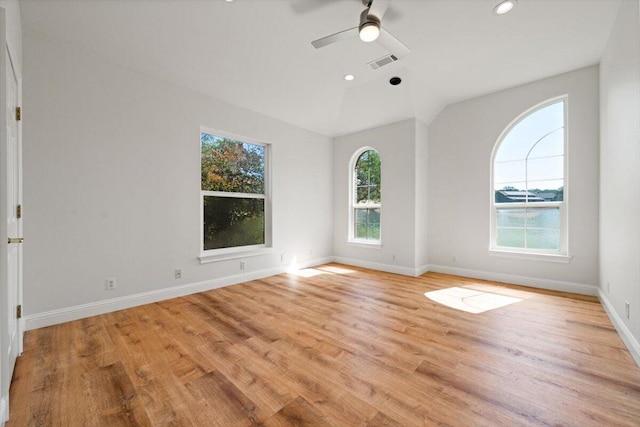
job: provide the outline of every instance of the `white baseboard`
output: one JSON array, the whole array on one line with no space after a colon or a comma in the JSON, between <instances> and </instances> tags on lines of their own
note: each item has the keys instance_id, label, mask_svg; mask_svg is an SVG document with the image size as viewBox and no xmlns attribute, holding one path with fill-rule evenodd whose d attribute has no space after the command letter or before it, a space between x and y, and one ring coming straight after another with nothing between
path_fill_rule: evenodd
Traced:
<instances>
[{"instance_id":1,"label":"white baseboard","mask_svg":"<svg viewBox=\"0 0 640 427\"><path fill-rule=\"evenodd\" d=\"M608 316L627 347L631 355L640 368L640 344L638 341L624 323L622 319L615 310L613 306L601 289L598 289L598 296Z\"/></svg>"},{"instance_id":2,"label":"white baseboard","mask_svg":"<svg viewBox=\"0 0 640 427\"><path fill-rule=\"evenodd\" d=\"M416 270L416 277L420 276L430 271L429 266L430 265L421 265L423 266L419 266Z\"/></svg>"},{"instance_id":3,"label":"white baseboard","mask_svg":"<svg viewBox=\"0 0 640 427\"><path fill-rule=\"evenodd\" d=\"M537 278L508 274L491 272L431 264L428 267L428 271L455 275L479 279L488 280L507 283L534 287L543 289L573 293L594 296L598 296L598 289L596 286L563 281Z\"/></svg>"},{"instance_id":4,"label":"white baseboard","mask_svg":"<svg viewBox=\"0 0 640 427\"><path fill-rule=\"evenodd\" d=\"M333 257L333 261L338 263L360 267L366 268L374 270L381 271L403 275L414 277L416 277L423 273L418 274L420 269L415 269L396 265L392 265L372 262L349 258L339 257Z\"/></svg>"},{"instance_id":5,"label":"white baseboard","mask_svg":"<svg viewBox=\"0 0 640 427\"><path fill-rule=\"evenodd\" d=\"M146 292L64 308L25 316L25 330L31 330L107 313L128 308L201 292L280 274L290 269L287 265L253 272L183 285ZM297 268L305 268L333 262L333 257L327 257L297 263Z\"/></svg>"}]
</instances>

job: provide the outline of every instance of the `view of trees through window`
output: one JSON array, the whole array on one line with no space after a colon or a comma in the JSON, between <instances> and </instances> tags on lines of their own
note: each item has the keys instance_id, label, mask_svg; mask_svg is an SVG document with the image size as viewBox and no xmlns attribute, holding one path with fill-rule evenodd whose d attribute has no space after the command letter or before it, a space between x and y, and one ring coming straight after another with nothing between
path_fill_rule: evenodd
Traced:
<instances>
[{"instance_id":1,"label":"view of trees through window","mask_svg":"<svg viewBox=\"0 0 640 427\"><path fill-rule=\"evenodd\" d=\"M203 200L203 212L204 250L265 244L265 146L238 141L201 132L201 189Z\"/></svg>"},{"instance_id":2,"label":"view of trees through window","mask_svg":"<svg viewBox=\"0 0 640 427\"><path fill-rule=\"evenodd\" d=\"M496 236L495 246L544 250L559 250L561 243L561 209L564 198L565 101L561 100L538 109L526 116L514 125L499 143L494 159L493 175Z\"/></svg>"},{"instance_id":3,"label":"view of trees through window","mask_svg":"<svg viewBox=\"0 0 640 427\"><path fill-rule=\"evenodd\" d=\"M355 199L353 207L354 221L354 239L365 240L380 241L380 218L381 196L380 192L381 176L381 166L380 157L377 151L373 150L367 150L360 155L355 163L354 174L354 195Z\"/></svg>"}]
</instances>

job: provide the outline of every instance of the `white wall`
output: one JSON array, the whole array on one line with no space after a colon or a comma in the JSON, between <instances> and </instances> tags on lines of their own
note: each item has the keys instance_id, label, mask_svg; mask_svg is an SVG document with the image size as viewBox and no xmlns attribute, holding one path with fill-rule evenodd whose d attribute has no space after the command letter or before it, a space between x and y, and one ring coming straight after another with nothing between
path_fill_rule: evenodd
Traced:
<instances>
[{"instance_id":1,"label":"white wall","mask_svg":"<svg viewBox=\"0 0 640 427\"><path fill-rule=\"evenodd\" d=\"M598 69L594 66L448 106L440 114L429 126L429 151L428 240L430 269L475 277L483 277L539 286L594 294L598 277ZM569 250L572 260L567 264L505 258L489 255L490 165L492 150L501 132L515 118L529 108L545 100L568 93L568 146Z\"/></svg>"},{"instance_id":2,"label":"white wall","mask_svg":"<svg viewBox=\"0 0 640 427\"><path fill-rule=\"evenodd\" d=\"M640 274L640 39L639 2L623 2L600 66L601 125L600 166L600 283L603 300L611 311L619 329L633 336L636 357L640 365ZM630 317L626 318L624 304L627 300L630 305Z\"/></svg>"},{"instance_id":3,"label":"white wall","mask_svg":"<svg viewBox=\"0 0 640 427\"><path fill-rule=\"evenodd\" d=\"M415 205L415 162L414 158L416 135L416 127L414 118L342 137L335 138L333 159L334 175L334 254L339 261L408 275L415 275ZM379 151L381 159L381 229L382 247L378 249L355 246L348 243L349 184L350 162L355 152L366 145Z\"/></svg>"},{"instance_id":4,"label":"white wall","mask_svg":"<svg viewBox=\"0 0 640 427\"><path fill-rule=\"evenodd\" d=\"M416 182L415 186L415 206L416 210L415 225L416 244L415 253L415 265L420 275L428 270L428 190L429 186L428 169L428 127L420 121L416 120L415 155L415 178Z\"/></svg>"},{"instance_id":5,"label":"white wall","mask_svg":"<svg viewBox=\"0 0 640 427\"><path fill-rule=\"evenodd\" d=\"M114 298L165 290L171 287L222 278L238 281L286 267L279 255L285 252L287 262L318 260L332 255L332 141L328 138L113 64L91 54L44 39L32 33L24 33L24 126L25 312L31 317ZM247 276L240 276L239 260L200 265L198 259L200 244L200 161L199 139L200 125L272 143L274 254L245 259ZM117 277L117 290L105 292L104 281L108 277ZM174 279L175 268L183 269L183 279Z\"/></svg>"}]
</instances>

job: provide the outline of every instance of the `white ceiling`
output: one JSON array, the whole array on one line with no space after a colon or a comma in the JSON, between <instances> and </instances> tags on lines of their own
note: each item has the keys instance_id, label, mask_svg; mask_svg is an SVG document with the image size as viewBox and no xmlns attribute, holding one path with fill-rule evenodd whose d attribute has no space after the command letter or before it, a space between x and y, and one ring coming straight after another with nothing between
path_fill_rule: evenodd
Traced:
<instances>
[{"instance_id":1,"label":"white ceiling","mask_svg":"<svg viewBox=\"0 0 640 427\"><path fill-rule=\"evenodd\" d=\"M342 135L416 116L427 124L447 104L598 63L601 57L619 6L619 0L520 0L512 12L503 16L493 15L492 10L499 0L394 0L382 24L413 51L406 58L375 71L365 64L388 53L380 46L354 39L315 50L310 41L357 25L360 13L364 8L360 0L237 0L231 4L220 0L20 0L23 28L131 68L328 136ZM388 82L391 76L401 76L403 84L391 87ZM356 81L346 83L342 76L348 73L356 74Z\"/></svg>"}]
</instances>

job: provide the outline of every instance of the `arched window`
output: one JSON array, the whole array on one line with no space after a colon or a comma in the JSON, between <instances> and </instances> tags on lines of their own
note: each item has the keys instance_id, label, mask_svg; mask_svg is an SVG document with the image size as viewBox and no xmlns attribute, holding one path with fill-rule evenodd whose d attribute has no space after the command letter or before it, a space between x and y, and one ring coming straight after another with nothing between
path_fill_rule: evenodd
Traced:
<instances>
[{"instance_id":1,"label":"arched window","mask_svg":"<svg viewBox=\"0 0 640 427\"><path fill-rule=\"evenodd\" d=\"M564 97L546 102L529 110L507 127L495 146L492 159L491 226L491 249L505 251L563 255L567 255L566 190L566 109L567 99Z\"/></svg>"},{"instance_id":2,"label":"arched window","mask_svg":"<svg viewBox=\"0 0 640 427\"><path fill-rule=\"evenodd\" d=\"M356 153L352 161L351 176L350 207L350 241L357 242L379 244L381 239L380 217L381 203L381 163L379 154L376 150L369 148L363 148Z\"/></svg>"}]
</instances>

